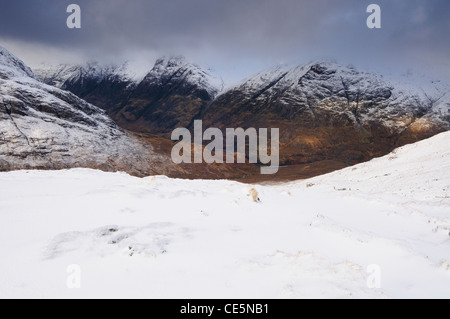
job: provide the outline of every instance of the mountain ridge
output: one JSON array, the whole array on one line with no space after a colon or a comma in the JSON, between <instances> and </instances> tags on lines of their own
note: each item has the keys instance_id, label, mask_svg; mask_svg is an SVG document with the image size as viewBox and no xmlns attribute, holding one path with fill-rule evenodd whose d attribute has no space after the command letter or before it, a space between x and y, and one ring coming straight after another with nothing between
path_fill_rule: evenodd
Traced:
<instances>
[{"instance_id":1,"label":"mountain ridge","mask_svg":"<svg viewBox=\"0 0 450 319\"><path fill-rule=\"evenodd\" d=\"M413 78L405 78L405 82L394 80L387 76L359 70L353 66L343 66L334 61L320 60L297 66L277 66L258 73L227 89L211 93L208 89L209 77L201 77L207 82L185 80L184 58L161 58L138 85L128 90L129 82L120 82L115 84L105 83L95 86L94 90L82 97L106 110L111 117L122 127L133 132L154 135L169 139L174 128L183 127L191 129L194 119L202 119L205 127L218 127L225 133L226 128L280 128L280 162L285 172L282 176L298 176L298 171L310 171L317 175L386 155L397 147L416 142L450 129L450 86L441 81L417 81ZM188 73L203 74L204 70L188 69Z\"/></svg>"},{"instance_id":2,"label":"mountain ridge","mask_svg":"<svg viewBox=\"0 0 450 319\"><path fill-rule=\"evenodd\" d=\"M102 108L123 128L142 133L155 133L169 136L174 127L185 127L192 123L196 115L201 113L208 103L212 101L223 88L223 81L215 76L209 71L205 70L181 56L159 58L156 62L154 67L141 78L132 75L126 64L118 65L102 65L96 61L85 65L62 65L55 68L34 70L43 82L68 90L91 103Z\"/></svg>"},{"instance_id":3,"label":"mountain ridge","mask_svg":"<svg viewBox=\"0 0 450 319\"><path fill-rule=\"evenodd\" d=\"M280 152L282 165L308 164L323 161L334 161L347 165L351 165L385 155L397 147L424 139L450 129L449 113L450 105L444 100L442 88L430 88L426 91L406 85L395 83L378 74L358 71L355 67L349 66L344 67L334 62L314 62L294 67L280 66L258 73L219 95L209 106L203 117L204 125L218 127L223 130L227 127L280 127L281 148Z\"/></svg>"}]
</instances>

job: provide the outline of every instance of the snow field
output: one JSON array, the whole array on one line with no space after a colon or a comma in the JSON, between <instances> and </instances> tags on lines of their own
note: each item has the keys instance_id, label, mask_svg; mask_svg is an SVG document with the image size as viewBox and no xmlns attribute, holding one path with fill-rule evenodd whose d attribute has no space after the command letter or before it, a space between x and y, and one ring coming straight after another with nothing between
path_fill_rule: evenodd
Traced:
<instances>
[{"instance_id":1,"label":"snow field","mask_svg":"<svg viewBox=\"0 0 450 319\"><path fill-rule=\"evenodd\" d=\"M134 178L122 173L107 173L84 169L61 171L23 171L0 174L0 246L3 256L0 266L0 297L41 297L88 298L98 297L177 298L432 298L450 297L450 209L450 148L448 142L450 134L444 133L429 140L405 147L383 158L311 180L268 186L252 186L226 181L195 181L175 180L162 177ZM69 289L67 267L74 264L81 267L81 289ZM371 274L366 271L369 265L378 265L381 270L381 289L370 289L366 283ZM262 202L254 202L254 189Z\"/></svg>"}]
</instances>

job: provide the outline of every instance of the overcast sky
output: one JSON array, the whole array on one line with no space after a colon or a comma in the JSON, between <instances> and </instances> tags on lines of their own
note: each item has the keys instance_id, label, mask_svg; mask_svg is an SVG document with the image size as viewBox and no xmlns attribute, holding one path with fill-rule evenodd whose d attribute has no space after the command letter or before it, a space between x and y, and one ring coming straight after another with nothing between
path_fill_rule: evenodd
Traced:
<instances>
[{"instance_id":1,"label":"overcast sky","mask_svg":"<svg viewBox=\"0 0 450 319\"><path fill-rule=\"evenodd\" d=\"M4 46L32 66L41 63L79 62L94 60L121 62L128 59L136 60L143 67L149 67L159 55L184 55L190 60L204 66L213 68L228 82L234 82L261 70L281 63L299 64L318 59L334 59L343 64L353 64L358 67L381 72L393 71L399 73L422 72L442 78L450 75L450 0L209 0L20 0L12 1L2 0L0 4L0 45ZM82 11L82 30L69 30L66 25L66 7L72 3L80 4ZM371 30L366 27L366 7L373 2L382 7L382 29Z\"/></svg>"}]
</instances>

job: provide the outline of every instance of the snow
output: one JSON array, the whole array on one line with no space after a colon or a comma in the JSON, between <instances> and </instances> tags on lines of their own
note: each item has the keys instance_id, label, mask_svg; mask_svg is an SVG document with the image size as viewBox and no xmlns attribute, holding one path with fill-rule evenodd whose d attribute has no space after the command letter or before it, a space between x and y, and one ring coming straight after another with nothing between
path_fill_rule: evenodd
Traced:
<instances>
[{"instance_id":1,"label":"snow","mask_svg":"<svg viewBox=\"0 0 450 319\"><path fill-rule=\"evenodd\" d=\"M94 80L98 83L105 79L110 78L118 80L116 81L130 82L130 85L137 85L143 78L146 75L141 72L136 72L130 69L128 61L121 64L102 64L95 61L80 65L75 65L63 64L55 66L47 64L43 64L37 67L34 71L37 76L45 83L50 83L58 88L63 88L67 82L74 82L80 79L85 79Z\"/></svg>"},{"instance_id":2,"label":"snow","mask_svg":"<svg viewBox=\"0 0 450 319\"><path fill-rule=\"evenodd\" d=\"M146 76L143 81L146 82L151 82L162 85L173 80L183 79L187 83L205 89L210 96L214 97L223 90L224 86L223 80L216 76L209 70L204 70L199 66L190 62L184 56L166 56L157 60L153 68Z\"/></svg>"},{"instance_id":3,"label":"snow","mask_svg":"<svg viewBox=\"0 0 450 319\"><path fill-rule=\"evenodd\" d=\"M182 77L187 83L206 89L211 96L215 96L222 90L224 85L222 79L216 76L209 70L205 70L195 64L188 62L185 57L181 56L175 57L164 57L157 60L154 66L150 71L142 67L138 68L132 62L128 61L121 64L107 64L94 61L81 65L69 65L65 64L56 66L45 64L38 66L34 71L37 76L45 83L50 83L59 88L64 88L64 85L69 82L74 82L79 79L84 79L95 80L99 83L103 80L107 78L129 83L130 88L136 87L143 81L154 81L160 84L170 78Z\"/></svg>"},{"instance_id":4,"label":"snow","mask_svg":"<svg viewBox=\"0 0 450 319\"><path fill-rule=\"evenodd\" d=\"M332 112L337 115L346 114L350 117L354 116L351 111L357 109L362 123L369 123L375 120L381 121L385 126L394 130L402 131L410 124L414 114L421 118L425 114L425 122L442 124L448 128L448 115L450 111L449 95L450 83L446 81L437 81L425 77L409 76L395 77L391 75L385 76L375 73L358 71L354 66L342 66L335 62L318 60L299 66L279 66L266 70L248 78L239 84L224 91L219 95L244 93L249 98L253 98L263 103L267 101L279 103L286 106L293 105L306 106L316 108L326 108L328 112ZM320 71L320 75L309 72L315 69Z\"/></svg>"},{"instance_id":5,"label":"snow","mask_svg":"<svg viewBox=\"0 0 450 319\"><path fill-rule=\"evenodd\" d=\"M444 133L428 140L404 147L385 157L327 175L308 180L276 185L246 185L228 181L176 180L160 176L140 179L121 173L107 173L84 169L57 171L24 171L0 173L0 249L3 255L0 265L0 298L22 297L93 298L97 297L156 298L373 298L450 298L450 218L448 214L450 205L450 133ZM81 272L81 289L70 289L66 286L69 265L79 265ZM370 289L367 284L369 275L366 271L371 264L381 268L381 289ZM261 202L252 201L256 190Z\"/></svg>"},{"instance_id":6,"label":"snow","mask_svg":"<svg viewBox=\"0 0 450 319\"><path fill-rule=\"evenodd\" d=\"M4 78L17 77L17 78L22 77L27 77L34 78L34 75L30 68L27 66L19 59L13 55L7 50L0 45L0 79Z\"/></svg>"}]
</instances>

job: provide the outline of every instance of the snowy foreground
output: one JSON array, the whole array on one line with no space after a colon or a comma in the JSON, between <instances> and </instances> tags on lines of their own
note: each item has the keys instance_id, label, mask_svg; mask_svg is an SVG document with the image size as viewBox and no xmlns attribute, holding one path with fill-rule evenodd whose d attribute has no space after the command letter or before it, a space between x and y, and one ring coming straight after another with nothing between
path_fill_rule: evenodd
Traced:
<instances>
[{"instance_id":1,"label":"snowy foreground","mask_svg":"<svg viewBox=\"0 0 450 319\"><path fill-rule=\"evenodd\" d=\"M362 165L310 180L273 186L254 186L262 202L254 202L252 187L229 181L187 181L156 177L140 179L119 173L115 174L83 169L51 172L25 171L0 174L0 250L2 254L0 265L0 297L47 297L230 298L301 298L306 297L373 298L450 297L450 133L445 133L423 142L400 149L388 156ZM376 264L381 268L381 289L369 289L367 267ZM68 265L80 266L81 289L68 289Z\"/></svg>"}]
</instances>

